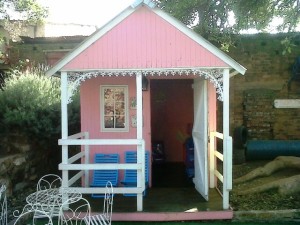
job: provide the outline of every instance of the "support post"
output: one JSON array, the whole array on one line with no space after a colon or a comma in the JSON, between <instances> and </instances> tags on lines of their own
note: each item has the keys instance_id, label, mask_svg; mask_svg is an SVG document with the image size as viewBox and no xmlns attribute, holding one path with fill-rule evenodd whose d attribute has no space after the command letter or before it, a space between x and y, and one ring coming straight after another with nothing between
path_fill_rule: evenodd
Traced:
<instances>
[{"instance_id":1,"label":"support post","mask_svg":"<svg viewBox=\"0 0 300 225\"><path fill-rule=\"evenodd\" d=\"M136 106L137 112L136 110L137 116L137 133L136 135L139 140L143 139L143 108L142 87L142 72L138 72L136 75L136 94L137 108ZM137 146L137 163L144 163L141 165L145 165L145 145L143 144L142 146L140 145ZM143 166L142 169L137 171L137 187L145 187L145 166ZM142 211L143 209L143 194L138 192L137 197L137 211Z\"/></svg>"},{"instance_id":2,"label":"support post","mask_svg":"<svg viewBox=\"0 0 300 225\"><path fill-rule=\"evenodd\" d=\"M223 74L223 138L223 171L223 209L228 209L229 207L229 187L231 187L230 183L232 179L232 171L229 169L232 168L232 164L231 166L232 160L230 157L232 157L232 146L230 146L231 140L229 136L229 82L229 69L224 69Z\"/></svg>"},{"instance_id":3,"label":"support post","mask_svg":"<svg viewBox=\"0 0 300 225\"><path fill-rule=\"evenodd\" d=\"M62 139L67 139L68 137L68 83L67 72L61 72L61 127ZM62 145L62 164L68 164L68 145ZM69 178L68 174L68 170L63 170L62 173L62 186L64 187L68 187L68 182Z\"/></svg>"},{"instance_id":4,"label":"support post","mask_svg":"<svg viewBox=\"0 0 300 225\"><path fill-rule=\"evenodd\" d=\"M85 155L84 163L87 164L91 163L90 162L90 149L89 145L85 145L84 147ZM85 180L85 187L89 187L90 186L89 183L89 170L85 170L85 176L84 174L85 178L84 178ZM87 132L85 132L84 139L88 140L89 138L89 133Z\"/></svg>"}]
</instances>

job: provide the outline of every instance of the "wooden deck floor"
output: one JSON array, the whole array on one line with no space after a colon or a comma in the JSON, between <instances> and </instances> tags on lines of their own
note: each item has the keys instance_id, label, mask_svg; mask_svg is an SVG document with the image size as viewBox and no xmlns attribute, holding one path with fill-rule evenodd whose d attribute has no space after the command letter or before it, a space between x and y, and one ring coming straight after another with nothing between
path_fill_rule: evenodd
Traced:
<instances>
[{"instance_id":1,"label":"wooden deck floor","mask_svg":"<svg viewBox=\"0 0 300 225\"><path fill-rule=\"evenodd\" d=\"M199 220L201 217L203 220L214 219L229 219L233 216L231 211L224 211L222 208L222 199L218 192L214 189L209 190L209 201L207 201L196 191L192 182L185 175L184 167L180 164L163 165L162 167L153 169L153 187L148 189L143 200L143 212L137 212L137 208L136 197L124 197L126 196L116 194L114 197L114 202L113 209L114 215L113 220L127 220L131 221L140 220L148 221L183 220ZM94 199L89 196L86 196L89 200L91 204L93 212L98 212L102 210L103 199ZM185 213L188 211L192 212L193 216L189 213Z\"/></svg>"}]
</instances>

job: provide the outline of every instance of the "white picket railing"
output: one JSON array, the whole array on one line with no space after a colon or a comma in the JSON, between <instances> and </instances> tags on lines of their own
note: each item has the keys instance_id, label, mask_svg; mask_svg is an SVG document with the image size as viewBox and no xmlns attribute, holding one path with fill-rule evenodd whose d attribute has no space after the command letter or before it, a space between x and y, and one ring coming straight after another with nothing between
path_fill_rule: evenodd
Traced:
<instances>
[{"instance_id":1,"label":"white picket railing","mask_svg":"<svg viewBox=\"0 0 300 225\"><path fill-rule=\"evenodd\" d=\"M210 132L210 169L209 173L210 179L210 188L216 188L223 197L223 209L229 209L229 192L232 188L232 137L228 137L224 141L224 134L217 132ZM223 140L223 150L221 153L217 148L217 139ZM221 172L218 168L218 160L222 163ZM222 184L222 191L219 187L218 182L219 180Z\"/></svg>"},{"instance_id":2,"label":"white picket railing","mask_svg":"<svg viewBox=\"0 0 300 225\"><path fill-rule=\"evenodd\" d=\"M63 146L62 159L62 163L59 164L59 169L62 170L63 186L71 188L82 193L90 194L99 193L105 193L105 187L102 188L98 187L89 187L89 172L95 170L109 170L114 169L123 170L132 169L137 170L137 187L114 187L114 193L124 194L127 193L132 193L137 194L137 210L142 212L142 196L145 189L145 143L143 139L89 139L89 135L88 132L82 132L68 137L67 139L60 139L58 143ZM89 146L93 145L101 146L108 145L118 145L122 146L127 145L133 145L137 146L137 164L127 163L111 164L107 163L103 164L97 163L90 163L90 157L89 159L90 151ZM68 153L68 146L83 146L82 151L69 158ZM84 179L84 187L77 187L73 185L79 180ZM71 177L69 173L71 171L80 171Z\"/></svg>"}]
</instances>

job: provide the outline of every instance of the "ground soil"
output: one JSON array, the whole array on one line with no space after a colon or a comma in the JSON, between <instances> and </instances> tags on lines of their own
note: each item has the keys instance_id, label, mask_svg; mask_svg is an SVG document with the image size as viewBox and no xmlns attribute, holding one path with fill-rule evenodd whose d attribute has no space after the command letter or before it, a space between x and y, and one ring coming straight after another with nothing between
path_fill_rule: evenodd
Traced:
<instances>
[{"instance_id":1,"label":"ground soil","mask_svg":"<svg viewBox=\"0 0 300 225\"><path fill-rule=\"evenodd\" d=\"M275 173L268 177L257 178L257 179L247 182L241 184L233 185L233 189L231 193L230 200L231 205L235 211L252 210L271 210L294 209L300 209L300 193L291 195L285 196L278 194L277 190L271 190L267 192L263 193L252 194L246 195L241 196L236 193L241 190L245 190L265 183L299 174L299 170L291 169L286 169ZM253 170L254 169L264 165L270 161L248 161L242 164L233 166L233 179L237 178Z\"/></svg>"}]
</instances>

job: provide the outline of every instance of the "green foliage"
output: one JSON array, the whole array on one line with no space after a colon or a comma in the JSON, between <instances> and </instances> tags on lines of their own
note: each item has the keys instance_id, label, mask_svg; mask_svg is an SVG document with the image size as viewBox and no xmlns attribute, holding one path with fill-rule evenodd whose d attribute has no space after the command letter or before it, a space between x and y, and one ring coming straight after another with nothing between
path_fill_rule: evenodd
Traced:
<instances>
[{"instance_id":1,"label":"green foliage","mask_svg":"<svg viewBox=\"0 0 300 225\"><path fill-rule=\"evenodd\" d=\"M50 149L58 149L57 141L60 137L61 129L61 120L60 87L60 79L55 77L48 77L43 74L47 68L43 66L29 68L24 72L19 72L23 70L14 70L8 74L2 92L0 89L0 134L2 137L7 137L13 133L22 134L27 136L33 146L40 146L38 150L45 150L49 152ZM68 105L69 125L69 130L70 134L78 133L80 130L79 94L80 93L76 93L73 97L73 102Z\"/></svg>"},{"instance_id":2,"label":"green foliage","mask_svg":"<svg viewBox=\"0 0 300 225\"><path fill-rule=\"evenodd\" d=\"M35 23L40 21L48 16L48 10L40 5L41 4L38 4L37 0L1 0L0 3L0 13L2 17L9 20L11 16L17 17L17 19L23 20L28 22Z\"/></svg>"},{"instance_id":3,"label":"green foliage","mask_svg":"<svg viewBox=\"0 0 300 225\"><path fill-rule=\"evenodd\" d=\"M289 54L293 51L291 50L297 46L294 43L293 45L292 38L293 37L287 37L285 38L281 41L281 45L283 46L283 50L282 54L284 55Z\"/></svg>"},{"instance_id":4,"label":"green foliage","mask_svg":"<svg viewBox=\"0 0 300 225\"><path fill-rule=\"evenodd\" d=\"M0 0L0 25L4 28L5 32L0 32L0 44L1 48L0 53L0 63L8 64L8 52L2 48L6 45L9 45L10 41L11 40L15 41L19 41L19 36L24 32L27 25L34 25L40 23L42 23L44 19L48 16L48 9L45 8L38 4L38 0Z\"/></svg>"},{"instance_id":5,"label":"green foliage","mask_svg":"<svg viewBox=\"0 0 300 225\"><path fill-rule=\"evenodd\" d=\"M18 71L13 71L5 81L5 85L0 93L0 128L2 132L6 133L18 131L22 131L22 133L26 133L29 137L43 136L48 138L55 133L59 133L60 115L60 89L59 80L56 78L43 76L31 71L30 72L22 73Z\"/></svg>"},{"instance_id":6,"label":"green foliage","mask_svg":"<svg viewBox=\"0 0 300 225\"><path fill-rule=\"evenodd\" d=\"M276 28L278 32L294 32L300 23L300 0L237 0L228 0L224 1L216 0L156 0L158 6L192 28L204 37L211 41L218 43L224 50L228 50L229 46L233 46L234 41L231 37L231 34L236 34L249 29L255 29L260 32L268 32L270 24L274 19L280 18L282 22L277 24Z\"/></svg>"}]
</instances>

